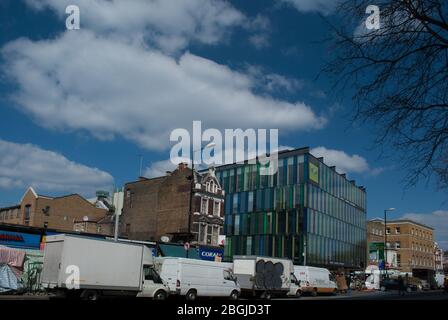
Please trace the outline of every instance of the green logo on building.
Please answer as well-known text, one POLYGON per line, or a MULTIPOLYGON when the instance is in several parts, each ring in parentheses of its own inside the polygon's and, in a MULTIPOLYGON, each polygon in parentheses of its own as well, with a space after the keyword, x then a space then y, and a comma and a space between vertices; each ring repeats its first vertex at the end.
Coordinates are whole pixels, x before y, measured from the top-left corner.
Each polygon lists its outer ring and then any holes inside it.
POLYGON ((311 180, 316 183, 319 183, 319 171, 318 166, 315 165, 310 162, 309 165, 309 176, 310 180, 311 180))

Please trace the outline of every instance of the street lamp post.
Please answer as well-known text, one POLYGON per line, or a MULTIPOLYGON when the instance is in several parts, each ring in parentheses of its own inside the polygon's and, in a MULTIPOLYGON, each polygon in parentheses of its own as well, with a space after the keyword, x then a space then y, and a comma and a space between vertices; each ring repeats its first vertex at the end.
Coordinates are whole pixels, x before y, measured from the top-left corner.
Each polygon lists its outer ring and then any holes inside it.
MULTIPOLYGON (((194 153, 199 151, 201 152, 205 149, 213 147, 216 145, 214 142, 212 142, 201 148, 196 150, 192 150, 191 157, 192 171, 191 171, 190 192, 189 203, 188 224, 188 234, 190 238, 191 236, 191 219, 193 214, 192 210, 192 206, 194 189, 194 153)), ((187 259, 189 256, 189 250, 187 250, 186 255, 187 259)))
POLYGON ((395 208, 384 209, 384 257, 384 264, 386 277, 386 279, 388 275, 387 268, 387 212, 390 212, 395 210, 395 208))

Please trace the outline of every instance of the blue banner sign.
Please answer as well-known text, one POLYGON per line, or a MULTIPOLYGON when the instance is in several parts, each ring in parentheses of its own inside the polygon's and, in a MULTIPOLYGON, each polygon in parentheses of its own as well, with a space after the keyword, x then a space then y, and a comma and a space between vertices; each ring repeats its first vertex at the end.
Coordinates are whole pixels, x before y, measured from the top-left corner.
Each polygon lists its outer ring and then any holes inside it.
POLYGON ((35 234, 31 234, 20 232, 16 232, 0 230, 0 245, 17 248, 22 248, 39 249, 40 245, 41 235, 35 234))
POLYGON ((215 261, 216 257, 217 256, 221 258, 222 259, 224 253, 224 249, 222 248, 215 248, 203 247, 199 247, 199 253, 200 259, 205 260, 211 261, 215 261))

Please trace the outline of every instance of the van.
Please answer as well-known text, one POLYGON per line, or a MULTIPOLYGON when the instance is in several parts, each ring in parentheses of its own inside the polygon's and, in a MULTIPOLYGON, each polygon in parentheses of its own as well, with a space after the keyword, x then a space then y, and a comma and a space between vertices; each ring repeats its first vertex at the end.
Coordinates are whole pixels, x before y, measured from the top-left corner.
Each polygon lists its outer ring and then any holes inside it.
POLYGON ((300 289, 302 293, 308 293, 314 296, 321 293, 328 293, 337 294, 337 286, 335 281, 329 270, 324 268, 311 267, 307 266, 294 266, 294 274, 299 284, 300 289))
POLYGON ((241 291, 238 283, 232 271, 231 264, 216 262, 184 258, 166 257, 155 259, 156 268, 161 277, 168 286, 171 294, 185 296, 187 300, 193 301, 200 297, 227 297, 234 300, 238 299, 241 291))
POLYGON ((241 287, 243 294, 252 298, 259 297, 257 298, 269 299, 274 296, 285 296, 291 291, 291 287, 295 280, 293 273, 293 264, 291 260, 282 258, 278 258, 254 256, 233 256, 233 271, 235 274, 241 287))

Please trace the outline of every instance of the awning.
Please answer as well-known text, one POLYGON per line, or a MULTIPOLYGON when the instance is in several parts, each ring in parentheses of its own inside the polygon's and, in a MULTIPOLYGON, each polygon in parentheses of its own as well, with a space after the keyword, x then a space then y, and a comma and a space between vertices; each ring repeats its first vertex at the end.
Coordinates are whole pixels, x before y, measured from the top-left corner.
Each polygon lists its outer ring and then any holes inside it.
MULTIPOLYGON (((162 254, 162 256, 167 257, 175 257, 186 258, 187 254, 183 246, 181 245, 177 245, 159 244, 159 248, 162 254)), ((199 255, 198 250, 197 248, 190 248, 188 254, 188 258, 195 259, 200 259, 199 255)))

